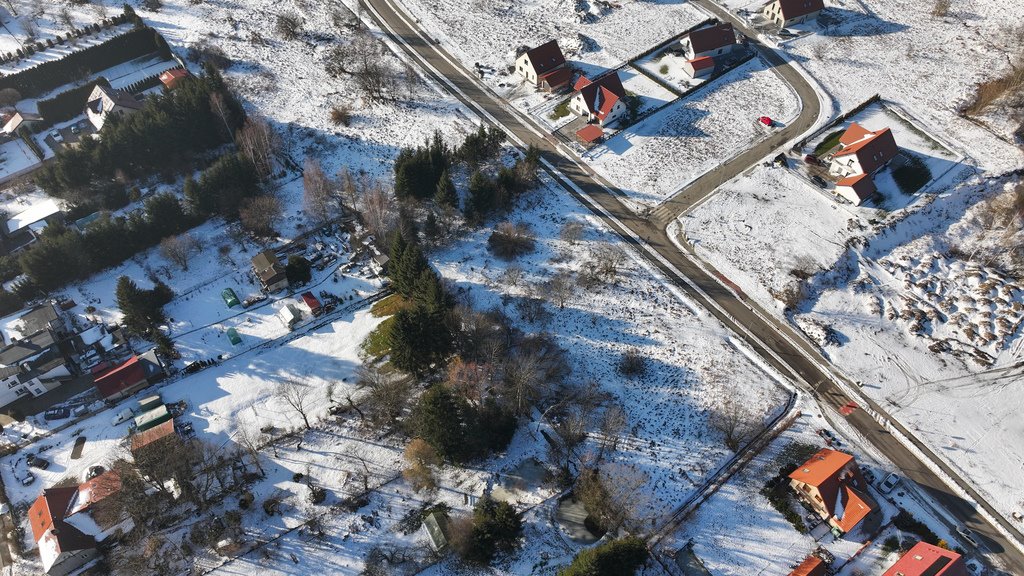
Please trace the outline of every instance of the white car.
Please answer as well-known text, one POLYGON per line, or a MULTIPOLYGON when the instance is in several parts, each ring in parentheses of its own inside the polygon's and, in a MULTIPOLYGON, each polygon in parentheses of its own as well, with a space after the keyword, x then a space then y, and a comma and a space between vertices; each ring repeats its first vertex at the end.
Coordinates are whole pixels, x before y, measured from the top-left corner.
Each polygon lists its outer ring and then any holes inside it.
POLYGON ((957 533, 968 543, 975 548, 979 547, 979 544, 973 531, 966 527, 961 525, 956 528, 957 533))
POLYGON ((879 485, 879 489, 884 493, 889 494, 900 482, 900 478, 894 473, 890 473, 885 477, 879 485))
POLYGON ((51 137, 55 142, 60 143, 64 140, 62 136, 59 132, 55 130, 50 132, 51 137))
POLYGON ((131 408, 127 408, 119 413, 112 419, 112 425, 116 426, 128 421, 134 417, 134 413, 131 408))

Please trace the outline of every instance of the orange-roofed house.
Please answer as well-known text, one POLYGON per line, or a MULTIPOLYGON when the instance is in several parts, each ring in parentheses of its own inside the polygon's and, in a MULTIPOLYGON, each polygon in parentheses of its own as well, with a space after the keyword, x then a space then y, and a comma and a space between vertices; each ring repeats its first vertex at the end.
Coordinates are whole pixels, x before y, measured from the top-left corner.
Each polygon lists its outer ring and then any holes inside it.
POLYGON ((852 455, 829 449, 822 449, 789 475, 790 485, 800 498, 809 504, 814 511, 832 527, 833 533, 839 536, 853 530, 877 508, 877 504, 868 493, 868 488, 852 455))
POLYGON ((172 90, 185 78, 189 76, 189 72, 183 68, 176 68, 167 70, 160 74, 159 79, 167 90, 172 90))
POLYGON ((961 555, 951 551, 923 542, 919 542, 882 575, 885 576, 968 576, 966 565, 961 555))
POLYGON ((815 20, 824 8, 823 0, 773 0, 764 6, 762 13, 768 19, 776 23, 782 28, 815 20))
POLYGON ((596 120, 600 125, 605 126, 613 122, 626 112, 625 97, 625 90, 616 71, 592 80, 582 76, 575 84, 576 95, 572 98, 570 108, 578 114, 585 117, 590 121, 596 120))
POLYGON ((824 561, 820 558, 811 554, 788 575, 791 576, 827 576, 827 567, 824 561))
POLYGON ((900 152, 890 129, 886 128, 872 132, 854 121, 841 137, 839 142, 840 148, 833 156, 829 169, 830 173, 842 178, 864 174, 871 176, 877 172, 892 160, 900 152))

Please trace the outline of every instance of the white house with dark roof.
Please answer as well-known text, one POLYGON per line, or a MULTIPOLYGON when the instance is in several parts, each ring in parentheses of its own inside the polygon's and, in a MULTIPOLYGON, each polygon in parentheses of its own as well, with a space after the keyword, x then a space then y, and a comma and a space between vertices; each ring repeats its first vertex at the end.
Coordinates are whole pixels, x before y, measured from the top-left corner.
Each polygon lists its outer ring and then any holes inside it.
POLYGON ((731 23, 721 23, 693 31, 679 41, 688 60, 692 60, 707 56, 712 57, 721 56, 732 51, 736 45, 736 35, 731 23))
POLYGON ((87 100, 86 111, 88 118, 97 131, 101 130, 107 119, 113 115, 129 115, 143 108, 143 102, 137 99, 132 95, 124 91, 97 84, 94 88, 87 100))
POLYGON ((554 91, 568 86, 572 76, 572 71, 566 65, 566 61, 557 41, 552 40, 526 51, 517 58, 515 66, 516 73, 523 77, 526 82, 538 88, 554 91))
POLYGON ((766 18, 776 23, 782 28, 815 20, 824 8, 823 0, 773 0, 764 6, 762 13, 766 18))

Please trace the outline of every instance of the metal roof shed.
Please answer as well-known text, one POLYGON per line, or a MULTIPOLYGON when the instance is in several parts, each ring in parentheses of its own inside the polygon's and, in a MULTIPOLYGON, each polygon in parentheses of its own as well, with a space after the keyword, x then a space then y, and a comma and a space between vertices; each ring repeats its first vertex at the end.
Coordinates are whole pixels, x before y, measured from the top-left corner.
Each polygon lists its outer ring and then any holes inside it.
POLYGON ((167 409, 165 405, 161 405, 139 416, 134 419, 135 426, 137 431, 145 431, 172 419, 172 416, 167 409))
POLYGON ((230 308, 240 305, 240 301, 235 293, 232 288, 225 288, 221 294, 222 298, 227 306, 230 308))

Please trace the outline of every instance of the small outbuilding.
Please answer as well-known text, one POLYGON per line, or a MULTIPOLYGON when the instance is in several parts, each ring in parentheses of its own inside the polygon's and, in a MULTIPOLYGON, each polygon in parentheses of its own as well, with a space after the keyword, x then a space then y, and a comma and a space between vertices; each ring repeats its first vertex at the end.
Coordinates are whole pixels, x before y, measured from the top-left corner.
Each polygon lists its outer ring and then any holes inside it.
POLYGON ((444 515, 437 511, 433 511, 422 518, 422 528, 427 536, 430 547, 435 552, 441 552, 447 549, 448 545, 448 539, 446 535, 446 530, 447 520, 444 515))
POLYGON ((693 79, 706 77, 712 74, 715 68, 715 62, 712 56, 702 56, 686 61, 683 65, 683 70, 693 79))
POLYGON ((323 307, 321 303, 312 293, 307 291, 301 294, 301 298, 314 316, 318 316, 324 312, 323 307))
POLYGON ((225 288, 221 294, 222 298, 227 306, 227 307, 231 308, 240 305, 240 302, 236 294, 232 288, 225 288))
POLYGON ((229 340, 232 345, 238 345, 243 341, 235 328, 227 328, 226 334, 229 340))
POLYGON ((603 140, 604 132, 602 128, 593 124, 588 124, 576 132, 576 137, 579 142, 585 145, 592 145, 598 143, 603 140))
POLYGON ((167 70, 160 74, 159 79, 167 90, 173 90, 181 81, 181 80, 189 76, 189 72, 183 68, 175 68, 173 69, 167 70))
POLYGON ((860 174, 840 179, 836 184, 835 192, 855 205, 860 205, 864 202, 878 195, 877 188, 872 178, 866 174, 860 174))

